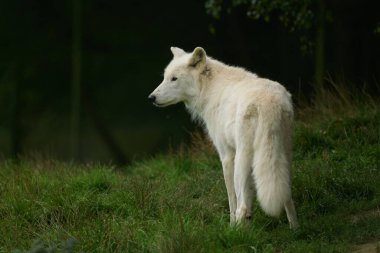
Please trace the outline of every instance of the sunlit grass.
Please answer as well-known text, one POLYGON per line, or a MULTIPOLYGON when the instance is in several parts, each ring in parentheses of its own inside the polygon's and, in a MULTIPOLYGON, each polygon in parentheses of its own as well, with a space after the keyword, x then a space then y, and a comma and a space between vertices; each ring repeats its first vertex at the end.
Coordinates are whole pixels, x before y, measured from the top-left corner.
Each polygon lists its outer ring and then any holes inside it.
POLYGON ((76 165, 44 160, 23 160, 19 162, 4 161, 0 163, 0 252, 9 252, 15 249, 28 250, 36 239, 41 239, 46 245, 53 246, 72 238, 76 240, 75 251, 97 252, 346 252, 354 245, 380 239, 380 215, 360 215, 380 208, 380 108, 371 105, 339 112, 338 114, 327 113, 297 121, 295 133, 293 177, 293 192, 301 225, 297 231, 290 230, 284 213, 279 219, 267 217, 256 204, 252 223, 239 228, 229 227, 228 204, 221 167, 217 156, 208 145, 198 139, 191 147, 166 155, 162 155, 136 163, 132 167, 118 169, 104 165, 76 165))

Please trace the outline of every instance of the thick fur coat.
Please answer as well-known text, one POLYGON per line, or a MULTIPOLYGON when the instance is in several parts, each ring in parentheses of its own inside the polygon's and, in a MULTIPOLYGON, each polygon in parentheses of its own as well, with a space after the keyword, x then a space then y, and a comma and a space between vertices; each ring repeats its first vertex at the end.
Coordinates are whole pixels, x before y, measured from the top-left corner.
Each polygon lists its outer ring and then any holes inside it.
POLYGON ((291 174, 293 111, 291 96, 283 86, 276 82, 262 78, 242 68, 229 66, 206 55, 204 49, 198 47, 191 53, 187 53, 180 48, 172 47, 173 58, 165 70, 164 79, 160 85, 152 92, 149 98, 156 106, 163 107, 183 101, 192 117, 203 123, 220 156, 228 195, 231 223, 239 223, 251 217, 253 197, 255 193, 263 210, 271 216, 278 216, 281 212, 285 208, 291 227, 297 227, 297 217, 291 194, 291 174))

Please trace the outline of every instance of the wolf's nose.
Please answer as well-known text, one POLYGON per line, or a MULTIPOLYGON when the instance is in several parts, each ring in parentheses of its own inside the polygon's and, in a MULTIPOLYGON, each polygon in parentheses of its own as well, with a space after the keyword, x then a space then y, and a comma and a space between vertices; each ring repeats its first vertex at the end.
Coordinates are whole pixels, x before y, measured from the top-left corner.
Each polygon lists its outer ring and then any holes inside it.
POLYGON ((149 95, 148 98, 149 101, 153 103, 155 102, 156 98, 156 96, 154 95, 149 95))

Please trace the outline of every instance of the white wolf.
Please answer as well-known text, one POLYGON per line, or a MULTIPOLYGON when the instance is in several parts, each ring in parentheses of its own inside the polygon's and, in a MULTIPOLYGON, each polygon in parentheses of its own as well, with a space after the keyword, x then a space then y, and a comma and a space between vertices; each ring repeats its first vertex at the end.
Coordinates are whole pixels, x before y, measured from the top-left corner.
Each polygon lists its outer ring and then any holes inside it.
POLYGON ((203 48, 198 47, 190 54, 179 48, 170 47, 174 57, 165 70, 164 79, 160 85, 150 94, 149 98, 156 106, 163 107, 183 101, 187 108, 194 118, 203 122, 218 152, 223 168, 224 177, 228 195, 231 224, 238 223, 251 217, 253 196, 255 187, 261 208, 270 216, 278 216, 285 207, 291 229, 298 226, 296 213, 291 194, 291 174, 293 111, 291 96, 283 86, 276 82, 262 78, 241 68, 229 66, 206 55, 203 48))

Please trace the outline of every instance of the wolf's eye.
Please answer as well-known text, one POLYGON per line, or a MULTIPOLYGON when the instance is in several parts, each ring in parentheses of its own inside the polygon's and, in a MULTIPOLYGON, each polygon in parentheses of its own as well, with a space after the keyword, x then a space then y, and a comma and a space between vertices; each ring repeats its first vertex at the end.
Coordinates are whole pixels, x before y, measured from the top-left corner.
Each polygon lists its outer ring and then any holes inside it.
POLYGON ((177 79, 177 77, 173 77, 172 76, 171 81, 176 81, 177 79))

